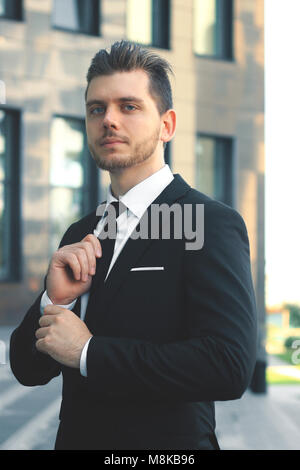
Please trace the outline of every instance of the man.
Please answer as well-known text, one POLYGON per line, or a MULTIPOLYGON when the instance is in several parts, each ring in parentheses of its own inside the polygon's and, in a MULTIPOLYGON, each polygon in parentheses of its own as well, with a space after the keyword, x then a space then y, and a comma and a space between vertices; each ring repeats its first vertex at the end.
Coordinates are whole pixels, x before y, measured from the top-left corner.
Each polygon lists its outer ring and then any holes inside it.
POLYGON ((12 370, 22 384, 30 386, 45 384, 62 372, 63 386, 60 422, 55 449, 218 449, 215 433, 214 401, 238 399, 248 386, 254 365, 256 345, 256 311, 251 276, 248 239, 244 222, 237 212, 193 189, 178 175, 173 175, 164 161, 164 146, 175 134, 176 119, 168 75, 170 68, 166 61, 149 51, 124 41, 113 45, 109 52, 102 50, 96 54, 88 71, 86 97, 86 125, 89 148, 97 166, 110 172, 111 183, 105 205, 106 213, 99 218, 95 211, 69 227, 51 260, 45 282, 45 291, 41 293, 11 337, 10 357, 12 370), (153 206, 162 206, 182 208, 183 219, 179 224, 171 217, 170 237, 162 236, 165 220, 158 226, 159 237, 135 236, 148 220, 150 230, 155 224, 150 215, 153 206), (179 229, 191 222, 196 236, 204 229, 204 243, 188 247, 186 231, 178 237, 179 229), (101 234, 110 233, 108 215, 117 200, 121 207, 120 214, 110 219, 112 225, 117 227, 113 244, 101 234), (199 219, 197 209, 204 206, 204 220, 199 219))

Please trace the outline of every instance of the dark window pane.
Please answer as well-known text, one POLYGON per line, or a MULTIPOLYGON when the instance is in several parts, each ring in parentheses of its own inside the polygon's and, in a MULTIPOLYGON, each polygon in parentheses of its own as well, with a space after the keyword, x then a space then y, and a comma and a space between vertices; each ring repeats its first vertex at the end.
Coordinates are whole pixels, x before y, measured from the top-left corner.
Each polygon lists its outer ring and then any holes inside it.
POLYGON ((82 154, 84 150, 84 138, 83 129, 81 121, 66 119, 59 117, 53 118, 51 129, 51 150, 50 185, 63 186, 74 188, 81 188, 83 181, 82 154))
POLYGON ((79 219, 84 215, 96 208, 99 202, 98 193, 98 172, 94 162, 89 154, 86 143, 85 123, 83 119, 77 119, 57 116, 52 119, 51 132, 50 179, 50 198, 51 244, 50 248, 51 252, 57 249, 58 244, 63 234, 70 224, 79 219))
POLYGON ((70 225, 81 218, 82 214, 82 193, 80 189, 76 189, 64 187, 52 187, 50 193, 50 221, 51 225, 50 250, 52 253, 56 250, 63 234, 70 225))
POLYGON ((8 231, 9 221, 8 216, 9 216, 8 185, 8 178, 9 178, 7 165, 8 163, 7 147, 8 137, 7 135, 8 129, 7 115, 4 111, 0 110, 0 279, 7 278, 9 270, 8 249, 9 229, 8 231))
POLYGON ((170 18, 170 0, 152 0, 152 46, 156 47, 168 49, 169 47, 169 40, 170 18))
POLYGON ((227 59, 232 59, 232 40, 233 18, 233 0, 194 0, 194 50, 196 54, 218 58, 227 59))
POLYGON ((5 188, 3 183, 0 183, 0 278, 2 278, 6 272, 7 270, 7 261, 6 256, 7 250, 5 249, 6 245, 5 232, 4 228, 6 224, 5 223, 5 218, 6 214, 5 207, 5 188))
POLYGON ((169 165, 171 169, 172 164, 171 149, 171 142, 168 142, 165 149, 164 154, 165 163, 169 165))
POLYGON ((233 198, 232 157, 232 140, 229 138, 225 138, 205 136, 198 136, 196 142, 196 188, 200 191, 215 199, 225 203, 232 206, 233 198))
POLYGON ((169 48, 170 24, 170 0, 127 0, 127 35, 128 39, 134 42, 146 45, 162 48, 169 48))
POLYGON ((95 35, 99 35, 100 28, 99 27, 99 0, 54 0, 53 7, 53 25, 57 28, 71 31, 75 31, 79 33, 95 35))
POLYGON ((0 0, 0 16, 4 16, 5 14, 5 2, 6 4, 5 0, 0 0))
POLYGON ((0 0, 0 17, 4 17, 8 19, 21 20, 22 20, 22 0, 0 0))
POLYGON ((20 222, 19 205, 19 147, 18 143, 19 137, 19 120, 18 113, 13 111, 0 110, 0 280, 17 280, 19 275, 20 259, 20 235, 19 228, 20 222))

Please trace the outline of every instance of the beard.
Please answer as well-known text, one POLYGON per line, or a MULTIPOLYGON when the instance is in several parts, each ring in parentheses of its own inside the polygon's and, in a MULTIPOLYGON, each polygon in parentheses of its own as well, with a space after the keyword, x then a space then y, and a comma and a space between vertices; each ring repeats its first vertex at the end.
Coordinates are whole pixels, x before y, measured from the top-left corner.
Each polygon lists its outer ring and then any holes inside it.
MULTIPOLYGON (((134 166, 143 162, 150 158, 154 153, 157 147, 159 140, 160 129, 158 127, 149 138, 147 138, 142 141, 135 144, 130 154, 120 154, 118 150, 112 149, 106 150, 101 148, 100 141, 96 141, 95 145, 89 144, 89 149, 93 158, 100 169, 112 172, 134 166)), ((110 137, 109 132, 106 137, 110 137)))

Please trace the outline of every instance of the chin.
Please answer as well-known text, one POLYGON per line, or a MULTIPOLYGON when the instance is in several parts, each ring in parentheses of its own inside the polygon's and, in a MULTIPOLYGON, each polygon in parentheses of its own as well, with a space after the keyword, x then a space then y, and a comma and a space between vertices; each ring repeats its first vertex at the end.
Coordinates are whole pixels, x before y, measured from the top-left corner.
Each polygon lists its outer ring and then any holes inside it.
POLYGON ((95 161, 97 165, 100 169, 113 172, 116 171, 133 166, 135 163, 131 157, 129 156, 109 155, 111 156, 96 158, 95 161))

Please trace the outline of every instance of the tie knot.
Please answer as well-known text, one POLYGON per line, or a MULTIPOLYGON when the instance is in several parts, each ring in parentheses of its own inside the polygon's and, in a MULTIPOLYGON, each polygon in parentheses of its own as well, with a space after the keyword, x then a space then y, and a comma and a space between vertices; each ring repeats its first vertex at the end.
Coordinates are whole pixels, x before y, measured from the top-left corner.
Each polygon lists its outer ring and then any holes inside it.
POLYGON ((127 208, 122 202, 118 201, 112 201, 114 202, 110 203, 105 212, 103 216, 103 217, 107 217, 107 216, 117 219, 123 212, 127 210, 127 208))

